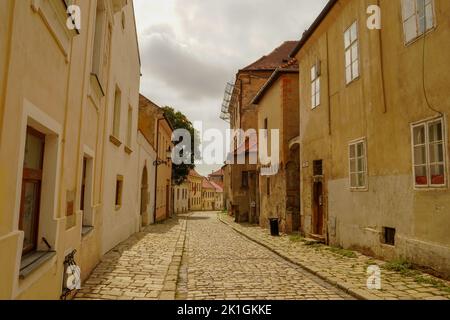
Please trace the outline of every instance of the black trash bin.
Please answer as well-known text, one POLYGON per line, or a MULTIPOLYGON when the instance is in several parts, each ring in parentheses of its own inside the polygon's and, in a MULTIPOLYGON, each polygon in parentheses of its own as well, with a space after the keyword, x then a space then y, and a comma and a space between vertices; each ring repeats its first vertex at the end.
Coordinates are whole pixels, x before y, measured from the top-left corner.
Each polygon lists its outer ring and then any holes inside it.
POLYGON ((274 236, 279 236, 279 219, 277 218, 269 218, 270 223, 270 227, 271 235, 274 236))

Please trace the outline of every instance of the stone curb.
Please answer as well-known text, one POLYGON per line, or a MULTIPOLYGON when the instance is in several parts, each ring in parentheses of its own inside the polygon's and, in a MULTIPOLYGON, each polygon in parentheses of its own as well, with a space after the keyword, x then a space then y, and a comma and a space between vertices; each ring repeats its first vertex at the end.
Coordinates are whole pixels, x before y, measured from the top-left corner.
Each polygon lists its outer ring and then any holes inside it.
POLYGON ((185 219, 181 220, 181 224, 180 233, 178 239, 176 243, 174 252, 165 277, 164 284, 163 288, 158 297, 158 300, 175 300, 177 287, 178 277, 179 271, 181 264, 184 248, 186 236, 187 225, 187 221, 190 214, 185 216, 185 219))
POLYGON ((294 264, 311 273, 330 284, 342 290, 348 294, 360 300, 380 300, 380 298, 362 293, 360 289, 359 292, 347 286, 343 285, 336 281, 322 274, 318 271, 294 260, 289 257, 266 244, 252 237, 240 230, 232 224, 228 222, 223 220, 219 213, 217 219, 234 230, 234 231, 248 239, 264 247, 290 263, 294 264))

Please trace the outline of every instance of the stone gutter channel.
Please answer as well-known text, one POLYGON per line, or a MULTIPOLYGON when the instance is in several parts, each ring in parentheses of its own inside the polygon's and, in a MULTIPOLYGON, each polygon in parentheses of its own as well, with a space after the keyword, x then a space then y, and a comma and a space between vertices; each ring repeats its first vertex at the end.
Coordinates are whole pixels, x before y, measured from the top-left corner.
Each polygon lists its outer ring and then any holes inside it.
POLYGON ((181 223, 180 233, 177 241, 175 247, 171 262, 170 262, 166 276, 165 275, 164 286, 158 297, 159 300, 175 300, 176 296, 178 279, 181 264, 185 245, 186 238, 187 224, 190 214, 180 217, 181 223))

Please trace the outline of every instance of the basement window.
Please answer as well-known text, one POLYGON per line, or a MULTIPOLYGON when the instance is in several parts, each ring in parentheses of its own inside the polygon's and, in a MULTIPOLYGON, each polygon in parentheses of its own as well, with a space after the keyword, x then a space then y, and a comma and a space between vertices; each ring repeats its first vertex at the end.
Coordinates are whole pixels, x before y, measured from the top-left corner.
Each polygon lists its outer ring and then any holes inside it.
POLYGON ((383 243, 388 245, 395 246, 395 241, 396 229, 394 228, 387 227, 383 227, 383 243))

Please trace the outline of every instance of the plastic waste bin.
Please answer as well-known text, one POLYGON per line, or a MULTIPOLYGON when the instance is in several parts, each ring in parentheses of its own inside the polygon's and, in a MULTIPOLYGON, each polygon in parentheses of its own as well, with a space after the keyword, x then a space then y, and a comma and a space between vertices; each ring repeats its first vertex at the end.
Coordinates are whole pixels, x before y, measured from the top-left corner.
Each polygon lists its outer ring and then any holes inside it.
POLYGON ((279 219, 277 218, 269 218, 270 226, 270 231, 272 236, 279 236, 279 219))

